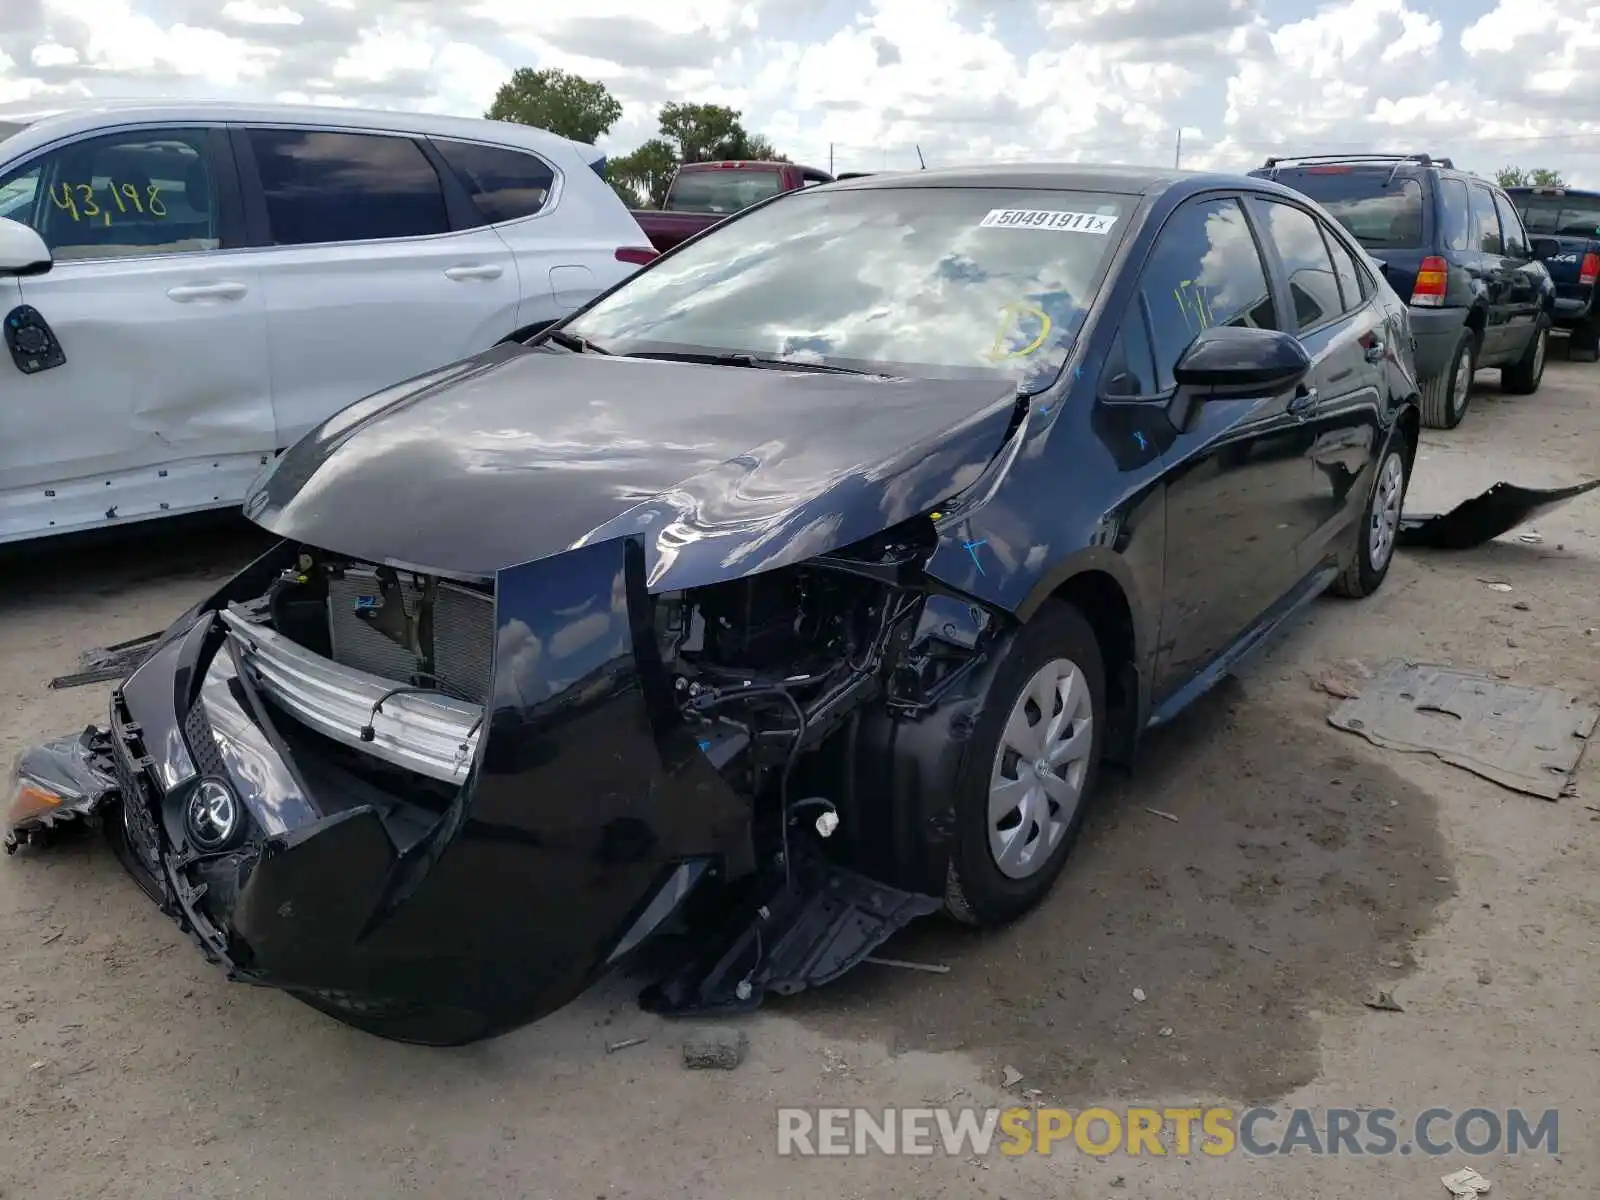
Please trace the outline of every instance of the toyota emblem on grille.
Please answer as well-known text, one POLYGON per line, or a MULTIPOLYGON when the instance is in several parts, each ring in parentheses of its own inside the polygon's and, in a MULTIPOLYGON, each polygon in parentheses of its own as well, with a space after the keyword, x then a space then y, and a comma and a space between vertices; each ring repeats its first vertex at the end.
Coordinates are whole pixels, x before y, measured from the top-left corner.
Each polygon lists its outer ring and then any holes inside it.
POLYGON ((208 851, 224 848, 232 841, 239 827, 239 810, 237 801, 232 792, 226 785, 216 780, 203 780, 191 796, 186 807, 186 822, 188 835, 198 848, 208 851))

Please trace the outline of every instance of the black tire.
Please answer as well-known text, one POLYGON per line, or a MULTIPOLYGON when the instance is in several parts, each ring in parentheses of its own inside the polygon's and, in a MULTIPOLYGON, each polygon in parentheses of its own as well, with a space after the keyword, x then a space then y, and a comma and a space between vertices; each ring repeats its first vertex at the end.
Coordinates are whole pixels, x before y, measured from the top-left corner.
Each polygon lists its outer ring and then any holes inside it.
POLYGON ((493 1032, 479 1014, 440 1006, 365 1000, 342 992, 291 988, 287 993, 306 1005, 347 1026, 383 1039, 407 1044, 440 1047, 462 1046, 480 1040, 493 1032))
POLYGON ((1523 354, 1517 362, 1501 369, 1502 390, 1510 394, 1525 395, 1536 393, 1539 388, 1547 359, 1550 324, 1549 317, 1541 313, 1535 324, 1534 331, 1523 354))
POLYGON ((1079 834, 1095 788, 1106 732, 1105 669, 1098 640, 1085 617, 1071 604, 1048 600, 1006 645, 984 692, 971 737, 954 779, 956 830, 945 886, 946 912, 963 923, 986 927, 1004 924, 1031 909, 1047 895, 1079 834), (1068 659, 1081 673, 1089 693, 1090 741, 1076 807, 1048 858, 1023 878, 1003 874, 990 848, 990 784, 1007 722, 1034 676, 1055 660, 1068 659))
POLYGON ((1370 596, 1381 586, 1393 561, 1399 519, 1409 481, 1409 449, 1403 432, 1397 427, 1391 434, 1379 459, 1372 486, 1360 520, 1348 534, 1352 542, 1345 568, 1329 588, 1331 594, 1352 599, 1370 596), (1399 472, 1398 495, 1393 513, 1395 524, 1380 563, 1374 560, 1374 516, 1380 506, 1380 496, 1387 476, 1395 467, 1397 463, 1399 472))
POLYGON ((1575 326, 1571 331, 1568 350, 1569 360, 1576 362, 1593 362, 1600 361, 1600 322, 1590 318, 1575 326))
POLYGON ((1428 428, 1451 429, 1460 425, 1470 404, 1471 379, 1476 369, 1478 346, 1476 336, 1470 328, 1462 330, 1444 373, 1421 384, 1421 422, 1428 428), (1468 356, 1470 362, 1464 387, 1458 387, 1462 355, 1468 356))

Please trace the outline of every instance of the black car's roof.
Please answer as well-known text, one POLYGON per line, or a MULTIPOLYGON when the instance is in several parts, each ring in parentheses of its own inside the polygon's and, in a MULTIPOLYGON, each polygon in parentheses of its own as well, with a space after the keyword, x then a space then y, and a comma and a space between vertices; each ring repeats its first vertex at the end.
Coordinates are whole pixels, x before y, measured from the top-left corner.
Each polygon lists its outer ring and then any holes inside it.
POLYGON ((827 186, 831 189, 873 190, 912 187, 1004 187, 1028 189, 1089 191, 1136 196, 1154 196, 1179 185, 1188 190, 1204 187, 1233 186, 1261 189, 1267 181, 1258 178, 1146 167, 1073 163, 1016 163, 884 173, 853 178, 827 186))

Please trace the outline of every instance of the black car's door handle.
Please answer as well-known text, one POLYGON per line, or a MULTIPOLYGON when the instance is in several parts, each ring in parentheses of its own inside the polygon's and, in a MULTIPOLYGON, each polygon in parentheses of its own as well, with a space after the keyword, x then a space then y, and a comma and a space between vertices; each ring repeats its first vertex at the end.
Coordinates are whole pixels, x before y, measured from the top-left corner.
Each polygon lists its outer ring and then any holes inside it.
POLYGON ((1317 388, 1301 385, 1287 405, 1287 411, 1292 414, 1304 414, 1314 407, 1318 398, 1317 388))

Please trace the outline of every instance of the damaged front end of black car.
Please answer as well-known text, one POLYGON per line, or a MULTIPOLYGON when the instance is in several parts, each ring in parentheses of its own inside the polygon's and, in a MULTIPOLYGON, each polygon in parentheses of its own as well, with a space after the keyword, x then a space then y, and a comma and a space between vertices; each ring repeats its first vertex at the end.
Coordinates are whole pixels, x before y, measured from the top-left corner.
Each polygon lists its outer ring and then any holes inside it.
POLYGON ((895 874, 865 864, 855 804, 857 745, 892 712, 921 713, 981 662, 1000 618, 937 584, 920 570, 939 539, 934 514, 986 481, 1017 436, 1020 402, 1009 386, 658 364, 513 346, 348 409, 285 454, 247 502, 246 513, 284 540, 179 620, 112 697, 108 725, 28 751, 17 763, 7 830, 12 849, 77 818, 101 823, 141 887, 236 979, 280 988, 347 1023, 398 1040, 451 1045, 501 1033, 559 1008, 648 939, 681 934, 685 948, 644 1001, 662 1013, 736 1009, 834 978, 939 899, 881 881, 895 874), (530 394, 634 396, 623 447, 605 422, 513 437, 530 394), (664 375, 693 397, 694 415, 660 419, 664 375), (373 503, 391 487, 403 504, 373 503))

